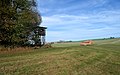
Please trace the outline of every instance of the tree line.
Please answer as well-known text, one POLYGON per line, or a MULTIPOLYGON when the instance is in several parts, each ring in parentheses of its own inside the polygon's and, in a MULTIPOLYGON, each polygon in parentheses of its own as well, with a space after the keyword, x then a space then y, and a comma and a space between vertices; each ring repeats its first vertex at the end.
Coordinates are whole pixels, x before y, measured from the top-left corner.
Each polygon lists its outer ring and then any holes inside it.
POLYGON ((20 46, 24 44, 24 43, 27 39, 27 35, 29 35, 29 32, 33 30, 33 27, 40 25, 41 21, 42 21, 41 18, 41 17, 36 8, 37 6, 36 1, 34 0, 0 0, 0 44, 6 47, 9 46, 20 46))

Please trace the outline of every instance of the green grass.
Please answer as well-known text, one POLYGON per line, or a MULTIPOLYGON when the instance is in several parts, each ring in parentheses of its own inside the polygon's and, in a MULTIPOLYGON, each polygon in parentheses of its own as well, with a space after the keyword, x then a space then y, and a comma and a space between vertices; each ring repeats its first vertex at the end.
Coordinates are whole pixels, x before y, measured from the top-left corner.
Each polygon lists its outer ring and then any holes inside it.
POLYGON ((0 75, 120 75, 120 43, 119 41, 120 39, 111 39, 109 40, 96 40, 94 45, 90 46, 79 46, 79 42, 75 43, 70 43, 56 44, 55 43, 53 48, 44 48, 33 50, 14 52, 0 52, 0 75))
POLYGON ((71 43, 67 42, 69 43, 56 43, 51 45, 54 47, 67 47, 76 46, 80 46, 80 42, 69 42, 71 43))

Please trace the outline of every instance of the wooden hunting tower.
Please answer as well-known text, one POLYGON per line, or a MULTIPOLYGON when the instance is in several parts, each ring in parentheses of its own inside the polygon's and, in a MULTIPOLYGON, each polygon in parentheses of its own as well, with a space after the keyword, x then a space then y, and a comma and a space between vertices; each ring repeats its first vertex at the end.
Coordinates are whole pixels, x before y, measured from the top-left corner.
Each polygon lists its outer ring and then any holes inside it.
POLYGON ((30 33, 28 37, 28 41, 30 45, 39 46, 43 46, 45 44, 45 40, 46 32, 47 27, 44 27, 37 26, 33 27, 31 32, 30 33))
POLYGON ((46 32, 47 27, 41 27, 37 26, 35 29, 35 33, 38 39, 39 39, 37 43, 36 41, 36 45, 40 45, 41 46, 45 44, 45 40, 46 32))
POLYGON ((37 26, 37 28, 36 26, 34 30, 35 36, 34 37, 35 45, 43 46, 45 44, 45 40, 46 32, 47 27, 43 27, 37 26))

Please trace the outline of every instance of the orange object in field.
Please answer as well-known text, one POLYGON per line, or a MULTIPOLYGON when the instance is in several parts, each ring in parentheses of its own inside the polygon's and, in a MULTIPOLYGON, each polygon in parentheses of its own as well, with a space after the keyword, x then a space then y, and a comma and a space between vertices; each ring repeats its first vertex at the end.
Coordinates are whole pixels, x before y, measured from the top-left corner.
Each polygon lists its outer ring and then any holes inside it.
POLYGON ((88 41, 81 42, 80 44, 81 46, 92 45, 93 43, 93 41, 92 40, 88 40, 88 41))

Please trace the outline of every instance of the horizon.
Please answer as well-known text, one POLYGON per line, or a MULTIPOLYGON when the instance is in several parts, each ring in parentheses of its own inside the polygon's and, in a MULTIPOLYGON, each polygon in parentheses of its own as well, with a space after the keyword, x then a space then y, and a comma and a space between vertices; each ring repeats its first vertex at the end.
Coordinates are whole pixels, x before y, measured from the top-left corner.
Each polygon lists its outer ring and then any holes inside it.
POLYGON ((120 39, 120 37, 107 37, 105 38, 97 38, 89 39, 77 40, 63 40, 51 41, 46 42, 46 43, 55 42, 61 42, 59 41, 66 42, 78 42, 82 41, 95 40, 102 40, 115 39, 120 39))
POLYGON ((42 18, 42 22, 41 26, 44 26, 48 28, 46 38, 47 42, 57 41, 62 40, 82 40, 93 39, 102 38, 115 37, 119 37, 120 35, 120 0, 70 0, 64 1, 66 0, 60 0, 59 2, 55 0, 37 0, 38 7, 37 7, 39 12, 41 13, 42 18))

